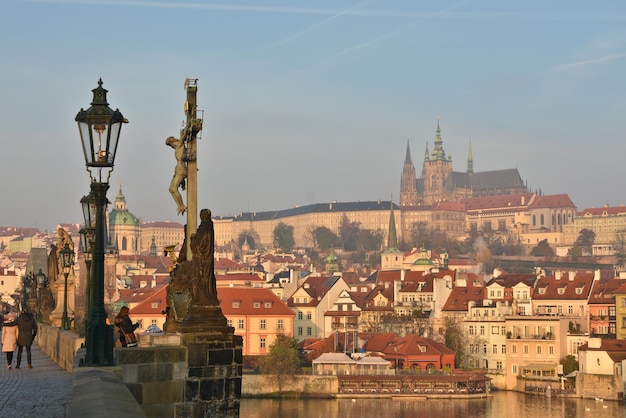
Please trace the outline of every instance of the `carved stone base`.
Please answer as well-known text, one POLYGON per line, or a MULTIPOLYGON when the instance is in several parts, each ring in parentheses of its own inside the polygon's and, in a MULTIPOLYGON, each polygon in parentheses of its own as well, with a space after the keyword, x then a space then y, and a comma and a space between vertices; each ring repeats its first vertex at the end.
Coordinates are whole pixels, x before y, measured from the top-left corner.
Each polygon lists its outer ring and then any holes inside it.
POLYGON ((187 314, 178 327, 178 331, 184 333, 199 334, 206 333, 211 334, 215 333, 228 334, 234 334, 234 329, 228 326, 226 317, 223 314, 219 305, 205 304, 207 305, 197 304, 192 304, 189 308, 187 314))

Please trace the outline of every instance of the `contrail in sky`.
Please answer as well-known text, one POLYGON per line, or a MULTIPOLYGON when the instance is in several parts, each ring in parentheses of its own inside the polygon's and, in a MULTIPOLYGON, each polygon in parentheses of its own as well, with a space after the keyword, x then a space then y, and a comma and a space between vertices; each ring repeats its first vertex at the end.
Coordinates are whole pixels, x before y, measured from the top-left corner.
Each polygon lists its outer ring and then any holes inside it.
POLYGON ((626 57, 626 54, 611 54, 605 56, 583 61, 560 65, 555 67, 551 68, 552 71, 561 71, 587 66, 589 65, 612 61, 626 57))
MULTIPOLYGON (((356 7, 345 10, 324 8, 279 7, 269 6, 240 5, 224 4, 181 2, 126 0, 12 0, 35 3, 66 4, 85 6, 107 6, 149 8, 160 8, 246 12, 325 15, 333 16, 341 13, 347 15, 373 17, 428 18, 433 13, 423 12, 390 11, 376 10, 355 10, 356 7)), ((449 13, 444 17, 454 19, 473 20, 515 18, 522 20, 545 20, 583 22, 618 21, 626 21, 626 15, 590 15, 586 14, 570 15, 566 13, 491 12, 461 12, 459 13, 449 13)))
POLYGON ((279 41, 261 48, 256 52, 261 52, 269 50, 286 43, 300 36, 309 32, 315 28, 335 19, 343 15, 347 15, 352 11, 374 1, 375 0, 369 0, 343 10, 312 25, 299 32, 285 38, 279 41))
POLYGON ((393 36, 417 24, 433 18, 441 16, 451 10, 471 1, 472 0, 464 0, 439 11, 430 13, 392 31, 384 34, 355 46, 349 47, 314 65, 297 71, 284 76, 282 77, 289 77, 300 74, 313 71, 313 70, 329 64, 336 60, 337 58, 348 55, 356 51, 367 47, 371 45, 393 36))

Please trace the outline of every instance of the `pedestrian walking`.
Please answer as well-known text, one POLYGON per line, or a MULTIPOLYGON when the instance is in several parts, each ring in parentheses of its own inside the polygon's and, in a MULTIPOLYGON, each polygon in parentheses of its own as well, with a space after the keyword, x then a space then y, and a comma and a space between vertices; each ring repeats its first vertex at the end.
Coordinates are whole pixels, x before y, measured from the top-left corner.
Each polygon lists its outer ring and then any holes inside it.
POLYGON ((12 362, 14 353, 16 349, 19 332, 17 325, 15 313, 9 312, 6 316, 5 314, 2 330, 2 351, 6 353, 7 363, 9 371, 12 367, 12 362))
POLYGON ((122 347, 134 347, 138 345, 137 338, 134 332, 140 325, 140 322, 133 324, 129 316, 129 307, 122 307, 117 315, 114 320, 114 324, 118 329, 119 337, 122 347))
POLYGON ((28 369, 32 368, 32 364, 31 347, 38 330, 37 324, 32 314, 28 310, 28 308, 24 308, 16 321, 19 333, 18 332, 17 347, 17 361, 16 368, 20 368, 23 349, 26 348, 28 369))

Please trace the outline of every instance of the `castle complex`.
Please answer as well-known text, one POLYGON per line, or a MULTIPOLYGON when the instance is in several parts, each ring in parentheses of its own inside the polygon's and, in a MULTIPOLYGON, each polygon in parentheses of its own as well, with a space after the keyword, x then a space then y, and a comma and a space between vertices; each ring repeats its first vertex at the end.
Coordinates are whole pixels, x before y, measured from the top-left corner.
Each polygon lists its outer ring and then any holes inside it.
POLYGON ((416 179, 415 168, 412 161, 408 141, 401 180, 400 195, 400 206, 432 205, 442 201, 457 202, 464 198, 527 193, 528 189, 524 184, 517 169, 509 169, 484 172, 474 172, 471 143, 469 148, 466 172, 454 172, 452 165, 452 156, 444 151, 439 123, 438 121, 433 150, 430 154, 427 144, 423 165, 421 178, 416 179))

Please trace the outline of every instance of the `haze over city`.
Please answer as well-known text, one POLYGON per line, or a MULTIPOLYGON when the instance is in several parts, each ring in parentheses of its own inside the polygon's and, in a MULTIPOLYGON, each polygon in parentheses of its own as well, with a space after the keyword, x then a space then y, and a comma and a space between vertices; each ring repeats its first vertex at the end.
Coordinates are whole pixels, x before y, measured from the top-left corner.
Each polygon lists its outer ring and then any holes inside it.
POLYGON ((108 198, 113 202, 121 183, 130 211, 145 221, 168 220, 183 222, 167 189, 175 166, 173 151, 164 144, 167 136, 178 136, 184 119, 185 78, 198 78, 198 108, 204 111, 204 128, 198 144, 199 207, 209 207, 215 215, 229 216, 243 212, 275 210, 331 201, 397 200, 407 140, 419 171, 427 142, 431 150, 439 115, 444 149, 453 158, 455 171, 465 171, 470 139, 476 172, 516 167, 530 189, 545 194, 567 193, 578 208, 626 204, 626 194, 620 180, 624 177, 626 90, 626 3, 617 1, 593 2, 405 1, 300 1, 256 0, 216 2, 0 0, 0 136, 3 145, 0 226, 31 226, 51 230, 59 223, 82 223, 79 199, 90 191, 75 117, 79 109, 88 107, 100 77, 112 108, 118 108, 130 122, 123 127, 108 198))

